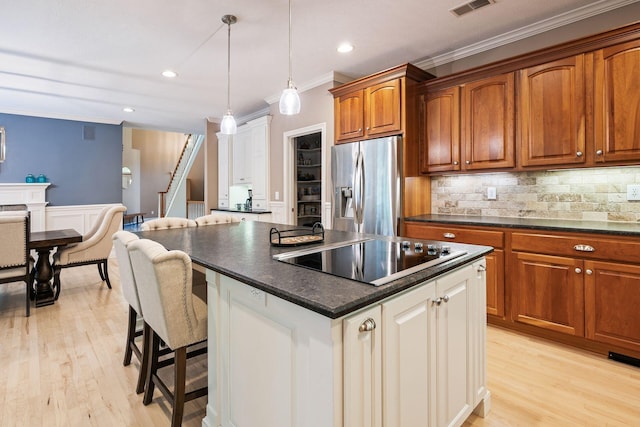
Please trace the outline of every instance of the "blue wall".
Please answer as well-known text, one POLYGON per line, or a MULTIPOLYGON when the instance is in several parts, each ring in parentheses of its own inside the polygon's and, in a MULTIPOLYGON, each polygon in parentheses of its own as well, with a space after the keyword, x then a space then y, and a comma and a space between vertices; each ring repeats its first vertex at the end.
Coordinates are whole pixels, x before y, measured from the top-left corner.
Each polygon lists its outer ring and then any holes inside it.
POLYGON ((6 114, 0 113, 0 126, 5 127, 6 139, 6 159, 0 166, 0 183, 23 183, 27 174, 39 175, 43 173, 51 184, 47 190, 47 199, 50 205, 72 205, 118 203, 122 201, 121 179, 122 157, 122 126, 6 114), (85 126, 88 131, 95 131, 93 140, 85 140, 83 133, 85 126))

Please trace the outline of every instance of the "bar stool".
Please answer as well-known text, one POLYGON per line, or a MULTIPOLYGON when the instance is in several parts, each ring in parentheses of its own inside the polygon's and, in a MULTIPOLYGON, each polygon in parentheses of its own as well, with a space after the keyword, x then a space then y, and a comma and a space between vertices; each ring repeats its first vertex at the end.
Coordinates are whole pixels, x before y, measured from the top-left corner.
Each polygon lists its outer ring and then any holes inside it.
POLYGON ((143 355, 147 358, 148 368, 145 381, 143 403, 147 405, 152 402, 154 390, 156 386, 172 404, 172 426, 176 427, 180 425, 183 417, 184 403, 207 394, 207 386, 185 393, 186 373, 186 361, 189 356, 206 353, 206 348, 187 353, 187 347, 207 340, 207 305, 192 293, 192 267, 190 257, 182 251, 168 251, 159 243, 144 238, 127 244, 135 281, 144 318, 143 338, 144 342, 143 355), (159 361, 160 351, 160 339, 173 351, 174 367, 174 387, 172 392, 158 375, 158 369, 164 365, 159 361))

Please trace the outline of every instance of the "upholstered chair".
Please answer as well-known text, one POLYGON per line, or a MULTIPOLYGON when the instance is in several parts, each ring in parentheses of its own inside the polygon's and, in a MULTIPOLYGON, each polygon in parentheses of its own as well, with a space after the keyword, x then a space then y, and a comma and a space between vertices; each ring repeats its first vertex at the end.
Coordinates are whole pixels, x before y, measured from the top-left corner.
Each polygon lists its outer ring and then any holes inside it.
POLYGON ((0 215, 0 284, 20 281, 24 281, 26 285, 26 316, 30 317, 30 288, 32 281, 30 274, 30 270, 32 266, 31 258, 29 254, 30 219, 28 212, 8 211, 0 215))
POLYGON ((189 401, 207 394, 207 386, 185 395, 187 347, 205 341, 207 337, 207 305, 192 293, 192 269, 190 257, 182 251, 168 251, 159 243, 145 239, 131 242, 127 246, 144 316, 144 352, 148 365, 143 402, 146 406, 152 402, 155 385, 172 404, 172 426, 176 427, 181 425, 185 401, 189 401), (174 352, 174 387, 172 393, 158 375, 160 339, 174 352))
POLYGON ((214 213, 207 215, 196 218, 195 221, 198 226, 204 226, 221 224, 230 223, 237 223, 241 222, 240 219, 235 216, 227 214, 221 213, 214 213))
POLYGON ((66 268, 84 265, 96 264, 98 267, 98 271, 102 280, 106 282, 109 289, 111 289, 111 284, 108 275, 108 259, 113 245, 112 238, 113 234, 120 229, 123 214, 126 209, 123 205, 117 205, 108 208, 104 214, 96 230, 91 229, 83 238, 82 242, 59 249, 54 255, 53 259, 54 281, 54 287, 56 290, 55 300, 59 297, 60 289, 60 275, 61 269, 66 268))
POLYGON ((143 231, 148 231, 179 228, 195 227, 196 225, 195 221, 190 219, 183 218, 177 217, 164 217, 144 222, 140 228, 143 231))
POLYGON ((141 366, 138 383, 136 390, 139 393, 143 392, 146 373, 143 368, 146 368, 146 364, 143 365, 142 349, 137 346, 135 342, 135 338, 142 335, 142 330, 136 331, 137 317, 143 318, 143 313, 140 304, 138 292, 133 273, 127 247, 131 242, 139 240, 138 236, 130 232, 121 230, 113 234, 113 243, 119 268, 122 293, 129 306, 129 311, 127 333, 123 365, 128 366, 131 361, 132 353, 140 360, 141 366))

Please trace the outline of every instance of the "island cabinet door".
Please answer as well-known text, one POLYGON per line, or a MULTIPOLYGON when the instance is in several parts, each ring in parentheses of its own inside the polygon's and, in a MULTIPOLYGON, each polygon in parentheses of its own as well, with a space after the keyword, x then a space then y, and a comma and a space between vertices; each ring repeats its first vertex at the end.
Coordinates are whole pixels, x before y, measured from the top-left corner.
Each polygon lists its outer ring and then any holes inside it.
POLYGON ((434 302, 436 309, 436 378, 437 390, 436 394, 437 422, 438 427, 460 426, 471 413, 474 407, 474 396, 473 363, 475 359, 474 335, 472 330, 474 321, 473 287, 475 283, 475 270, 470 266, 453 272, 436 281, 436 298, 434 302))
POLYGON ((340 425, 341 408, 335 397, 339 395, 339 384, 334 375, 340 356, 341 323, 315 313, 228 277, 220 275, 220 292, 219 299, 220 317, 218 354, 221 360, 215 362, 219 367, 219 393, 221 425, 227 427, 322 427, 340 425))
POLYGON ((436 368, 435 364, 436 328, 435 282, 431 282, 382 304, 383 348, 383 408, 384 426, 436 426, 436 368))
POLYGON ((343 322, 343 355, 344 427, 382 427, 381 367, 382 355, 382 333, 381 310, 380 304, 348 317, 343 322))

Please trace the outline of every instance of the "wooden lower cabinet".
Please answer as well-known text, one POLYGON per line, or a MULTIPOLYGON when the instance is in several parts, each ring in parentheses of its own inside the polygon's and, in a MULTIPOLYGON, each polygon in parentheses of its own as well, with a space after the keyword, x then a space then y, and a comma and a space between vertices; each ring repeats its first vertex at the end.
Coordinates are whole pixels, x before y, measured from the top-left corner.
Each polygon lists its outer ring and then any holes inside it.
POLYGON ((596 261, 584 261, 585 277, 586 333, 586 337, 592 340, 633 350, 640 351, 640 324, 638 313, 640 305, 640 266, 596 261))
POLYGON ((505 318, 505 254, 503 249, 504 243, 504 231, 490 230, 477 227, 464 227, 435 223, 404 222, 404 235, 411 238, 491 246, 494 247, 494 252, 486 256, 486 310, 487 314, 501 318, 505 318))
POLYGON ((582 269, 582 261, 570 258, 527 253, 513 252, 514 267, 516 273, 512 281, 512 297, 513 301, 512 316, 514 321, 572 335, 584 336, 584 291, 582 269))

